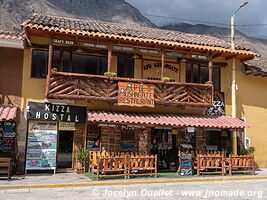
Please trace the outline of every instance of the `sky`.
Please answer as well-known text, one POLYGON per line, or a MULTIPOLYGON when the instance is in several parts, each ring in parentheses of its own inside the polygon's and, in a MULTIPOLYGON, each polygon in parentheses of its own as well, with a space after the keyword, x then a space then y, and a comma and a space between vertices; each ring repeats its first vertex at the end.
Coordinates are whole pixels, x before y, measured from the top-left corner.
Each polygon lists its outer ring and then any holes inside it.
MULTIPOLYGON (((141 11, 142 14, 173 17, 186 19, 190 19, 204 21, 220 23, 230 25, 230 20, 233 13, 245 0, 125 0, 129 3, 141 11)), ((267 38, 267 5, 267 0, 247 0, 248 4, 244 7, 240 9, 236 15, 236 19, 235 23, 238 25, 250 24, 266 24, 266 25, 254 26, 238 26, 237 29, 242 32, 250 36, 261 37, 267 38)), ((195 24, 199 22, 192 22, 184 20, 149 16, 144 15, 150 20, 157 25, 163 25, 171 23, 186 23, 195 24)), ((205 23, 208 25, 215 25, 213 24, 205 23)), ((219 26, 225 26, 223 25, 216 25, 219 26)))

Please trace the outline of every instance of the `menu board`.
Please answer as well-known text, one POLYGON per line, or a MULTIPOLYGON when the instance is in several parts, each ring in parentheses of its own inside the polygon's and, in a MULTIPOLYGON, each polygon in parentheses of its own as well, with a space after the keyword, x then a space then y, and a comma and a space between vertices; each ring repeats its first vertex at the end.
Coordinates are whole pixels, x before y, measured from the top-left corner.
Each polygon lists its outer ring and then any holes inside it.
POLYGON ((15 122, 11 121, 2 121, 4 122, 0 122, 0 153, 13 153, 15 152, 15 148, 16 130, 16 126, 15 122))
POLYGON ((27 149, 26 166, 26 170, 36 170, 41 169, 39 170, 52 169, 56 169, 56 161, 57 139, 57 123, 55 122, 30 121, 29 121, 28 132, 27 149))
POLYGON ((180 175, 185 176, 192 176, 192 156, 191 154, 181 153, 180 158, 180 175))
POLYGON ((99 126, 90 124, 89 126, 88 124, 87 135, 87 139, 86 146, 89 151, 96 151, 100 150, 100 138, 101 128, 99 126))

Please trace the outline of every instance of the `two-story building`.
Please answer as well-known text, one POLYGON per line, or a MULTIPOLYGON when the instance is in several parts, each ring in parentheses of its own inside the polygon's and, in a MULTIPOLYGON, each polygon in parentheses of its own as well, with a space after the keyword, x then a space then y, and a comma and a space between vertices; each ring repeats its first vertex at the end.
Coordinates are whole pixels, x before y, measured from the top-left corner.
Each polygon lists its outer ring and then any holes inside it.
MULTIPOLYGON (((75 153, 78 147, 85 147, 89 150, 126 151, 136 151, 155 154, 159 154, 159 168, 167 168, 176 162, 179 148, 183 144, 189 144, 196 150, 214 150, 230 152, 236 151, 239 141, 234 133, 238 132, 237 137, 246 134, 254 141, 264 141, 264 139, 254 138, 254 134, 262 134, 258 127, 263 128, 267 125, 258 125, 264 118, 256 122, 253 117, 259 113, 266 114, 265 94, 261 84, 265 79, 246 76, 243 72, 242 62, 253 59, 255 54, 246 49, 238 48, 232 51, 230 44, 222 40, 212 37, 151 28, 134 25, 129 25, 90 20, 75 19, 37 14, 22 24, 26 34, 23 63, 21 99, 21 110, 20 123, 18 127, 18 148, 21 160, 26 161, 26 170, 68 168, 74 167, 75 153), (233 58, 236 63, 236 81, 238 86, 237 97, 237 115, 240 119, 231 117, 231 79, 233 58), (261 100, 253 100, 252 94, 262 89, 261 100), (246 105, 249 98, 254 106, 246 105), (258 101, 262 101, 261 106, 257 105, 258 101), (251 88, 250 92, 246 92, 246 88, 251 88), (255 107, 257 112, 252 112, 255 107)), ((262 146, 257 148, 256 161, 265 167, 264 155, 261 151, 262 146)))

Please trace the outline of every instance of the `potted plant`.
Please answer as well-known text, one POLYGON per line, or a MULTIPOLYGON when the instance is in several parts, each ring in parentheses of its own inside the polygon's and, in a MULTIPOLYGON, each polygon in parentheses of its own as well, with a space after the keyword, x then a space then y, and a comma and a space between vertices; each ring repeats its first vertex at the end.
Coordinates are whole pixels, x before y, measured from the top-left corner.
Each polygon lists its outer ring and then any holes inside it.
POLYGON ((170 82, 171 81, 170 77, 164 77, 161 79, 165 82, 170 82))
POLYGON ((117 74, 114 72, 105 72, 104 75, 108 77, 117 77, 117 74))
POLYGON ((78 149, 76 153, 76 171, 77 173, 84 169, 85 164, 88 158, 88 154, 87 150, 81 147, 79 148, 78 149))

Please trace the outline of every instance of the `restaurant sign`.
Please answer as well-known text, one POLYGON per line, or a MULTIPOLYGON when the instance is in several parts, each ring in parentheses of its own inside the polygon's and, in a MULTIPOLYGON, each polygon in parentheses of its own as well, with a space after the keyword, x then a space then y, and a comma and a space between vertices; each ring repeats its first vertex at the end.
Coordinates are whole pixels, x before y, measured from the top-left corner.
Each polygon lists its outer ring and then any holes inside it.
POLYGON ((63 105, 48 103, 43 103, 29 102, 28 104, 27 119, 34 120, 56 121, 84 123, 85 123, 86 117, 86 107, 63 105))
POLYGON ((118 105, 134 106, 141 107, 145 106, 150 107, 154 107, 154 85, 152 84, 135 83, 131 82, 118 82, 118 105))

